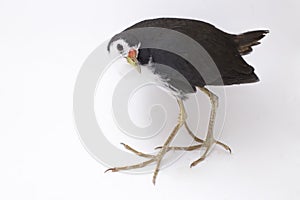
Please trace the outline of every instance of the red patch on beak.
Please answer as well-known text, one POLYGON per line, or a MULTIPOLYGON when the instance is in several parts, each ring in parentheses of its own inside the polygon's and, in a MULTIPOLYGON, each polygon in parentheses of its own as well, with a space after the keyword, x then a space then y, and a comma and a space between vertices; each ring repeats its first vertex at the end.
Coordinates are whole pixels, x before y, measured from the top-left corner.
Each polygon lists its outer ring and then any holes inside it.
POLYGON ((131 58, 136 58, 137 56, 137 51, 135 49, 131 49, 128 53, 128 57, 131 58))

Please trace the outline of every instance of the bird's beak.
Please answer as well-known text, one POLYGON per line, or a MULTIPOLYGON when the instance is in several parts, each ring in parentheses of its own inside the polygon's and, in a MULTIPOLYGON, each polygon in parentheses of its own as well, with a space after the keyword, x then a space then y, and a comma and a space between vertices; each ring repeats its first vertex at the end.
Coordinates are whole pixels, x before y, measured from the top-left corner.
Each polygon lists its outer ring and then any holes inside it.
POLYGON ((130 56, 126 57, 128 63, 134 67, 140 74, 141 72, 141 68, 139 64, 138 65, 138 61, 137 58, 133 57, 128 57, 130 56))

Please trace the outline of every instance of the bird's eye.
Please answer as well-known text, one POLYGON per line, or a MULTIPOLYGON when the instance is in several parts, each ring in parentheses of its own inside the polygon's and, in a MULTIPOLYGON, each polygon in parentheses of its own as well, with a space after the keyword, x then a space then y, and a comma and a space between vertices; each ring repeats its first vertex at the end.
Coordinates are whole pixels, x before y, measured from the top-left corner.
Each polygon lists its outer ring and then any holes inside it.
POLYGON ((117 48, 119 51, 123 51, 123 46, 121 44, 117 44, 117 48))

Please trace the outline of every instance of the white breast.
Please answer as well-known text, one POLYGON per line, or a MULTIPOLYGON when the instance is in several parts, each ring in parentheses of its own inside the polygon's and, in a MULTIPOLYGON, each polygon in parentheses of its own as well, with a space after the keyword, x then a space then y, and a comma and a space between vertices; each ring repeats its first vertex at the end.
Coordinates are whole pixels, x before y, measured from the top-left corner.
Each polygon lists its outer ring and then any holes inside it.
POLYGON ((169 93, 179 99, 183 99, 183 100, 188 98, 186 94, 185 94, 180 90, 179 90, 168 83, 169 79, 164 78, 162 77, 158 74, 154 74, 154 71, 152 67, 151 66, 151 61, 150 63, 146 65, 142 65, 141 68, 142 71, 141 72, 147 79, 148 80, 152 82, 155 82, 158 87, 169 93))

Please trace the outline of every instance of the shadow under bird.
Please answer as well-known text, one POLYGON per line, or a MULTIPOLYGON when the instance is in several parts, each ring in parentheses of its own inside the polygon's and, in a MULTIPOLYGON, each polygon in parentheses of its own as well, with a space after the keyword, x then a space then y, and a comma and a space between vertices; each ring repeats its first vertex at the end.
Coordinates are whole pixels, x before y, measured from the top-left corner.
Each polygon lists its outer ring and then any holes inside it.
POLYGON ((203 155, 189 166, 193 167, 205 159, 213 144, 218 144, 230 152, 232 151, 227 145, 215 139, 213 134, 215 118, 218 105, 218 97, 206 87, 211 85, 222 86, 257 82, 259 79, 254 72, 254 68, 245 62, 242 56, 250 53, 253 46, 260 44, 259 40, 263 38, 268 32, 267 30, 260 30, 247 32, 240 34, 230 34, 223 31, 208 23, 196 20, 175 18, 156 18, 142 21, 133 25, 122 32, 112 37, 108 45, 108 51, 115 50, 131 64, 139 73, 143 73, 143 70, 149 70, 156 78, 157 84, 172 94, 176 99, 178 103, 180 112, 179 113, 178 122, 169 136, 162 146, 157 148, 160 151, 155 155, 142 153, 123 143, 125 148, 142 157, 146 157, 146 161, 134 165, 111 168, 107 170, 113 172, 145 167, 151 163, 156 163, 156 165, 152 180, 154 185, 160 168, 161 162, 166 153, 171 150, 181 150, 190 151, 205 148, 203 155), (208 131, 204 140, 195 136, 186 123, 187 115, 183 102, 188 98, 188 94, 197 92, 197 88, 209 97, 211 104, 211 109, 208 127, 208 131), (186 147, 180 147, 170 146, 171 143, 178 131, 183 126, 186 128, 190 136, 200 144, 186 147))

